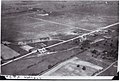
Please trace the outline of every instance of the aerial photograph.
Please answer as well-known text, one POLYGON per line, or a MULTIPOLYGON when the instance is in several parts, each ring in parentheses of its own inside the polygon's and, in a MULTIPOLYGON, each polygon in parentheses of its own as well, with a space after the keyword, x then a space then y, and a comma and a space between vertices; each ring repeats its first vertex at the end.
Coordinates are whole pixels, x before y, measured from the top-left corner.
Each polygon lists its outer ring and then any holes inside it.
POLYGON ((39 76, 43 77, 48 76, 116 76, 118 71, 118 56, 119 34, 119 1, 115 0, 114 1, 108 0, 78 0, 2 0, 1 3, 1 59, 0 57, 1 65, 1 75, 10 75, 14 76, 19 75, 26 76, 39 76))

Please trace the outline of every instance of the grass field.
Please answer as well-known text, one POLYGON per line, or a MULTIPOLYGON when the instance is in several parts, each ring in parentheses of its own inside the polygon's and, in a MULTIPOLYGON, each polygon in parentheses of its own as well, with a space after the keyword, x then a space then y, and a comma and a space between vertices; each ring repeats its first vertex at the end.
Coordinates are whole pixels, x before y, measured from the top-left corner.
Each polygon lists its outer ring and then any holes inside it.
POLYGON ((8 47, 4 45, 1 45, 1 51, 2 51, 1 55, 3 59, 4 60, 12 58, 20 55, 20 54, 8 47))
POLYGON ((63 62, 48 72, 42 75, 45 76, 89 76, 93 75, 93 73, 104 68, 101 67, 88 62, 80 60, 79 58, 75 57, 74 57, 68 60, 63 62), (85 69, 83 69, 83 66, 85 66, 85 69))
MULTIPOLYGON (((118 22, 118 2, 114 1, 115 2, 100 2, 102 1, 95 2, 97 1, 89 2, 91 1, 83 2, 76 1, 74 2, 55 2, 47 2, 41 1, 43 2, 33 2, 35 1, 29 2, 18 2, 14 1, 12 2, 3 2, 2 5, 2 25, 1 27, 2 41, 10 41, 10 42, 27 40, 31 39, 35 39, 45 37, 49 37, 56 38, 62 40, 67 40, 74 37, 90 32, 99 28, 102 27, 118 22), (41 16, 37 15, 41 12, 33 11, 35 12, 27 10, 32 7, 33 8, 41 8, 48 12, 50 14, 47 16, 41 16)), ((110 52, 115 49, 117 50, 118 32, 118 25, 115 26, 109 29, 110 32, 109 32, 101 34, 98 32, 95 33, 94 36, 86 36, 88 40, 93 41, 94 41, 98 39, 104 38, 105 40, 92 45, 85 45, 85 43, 82 49, 81 47, 82 43, 78 44, 77 44, 75 40, 71 41, 55 46, 51 48, 46 48, 49 50, 47 51, 57 52, 55 53, 39 57, 35 55, 39 54, 37 53, 31 54, 31 56, 26 57, 17 61, 10 63, 2 67, 1 70, 2 74, 23 75, 42 75, 42 74, 58 64, 67 60, 75 56, 84 61, 86 61, 102 67, 105 68, 112 62, 113 62, 118 59, 117 58, 117 52, 114 56, 112 52, 113 59, 114 57, 117 59, 113 60, 108 60, 107 57, 112 55, 106 54, 108 55, 104 54, 101 55, 106 55, 106 59, 104 59, 97 57, 92 57, 92 55, 97 55, 95 54, 90 51, 91 49, 95 49, 99 51, 107 50, 107 52, 110 52), (107 39, 104 37, 111 37, 111 39, 107 39), (111 45, 115 47, 110 47, 110 43, 112 43, 111 45), (107 42, 107 44, 104 43, 107 42)), ((22 55, 26 54, 28 52, 20 48, 21 47, 17 45, 13 45, 9 44, 11 45, 6 45, 9 47, 22 55)), ((30 46, 38 48, 41 48, 40 42, 36 42, 38 43, 33 43, 27 44, 30 46)), ((49 42, 44 42, 47 46, 52 45, 59 42, 60 41, 47 41, 49 42)), ((3 50, 2 51, 3 54, 6 50, 7 49, 2 46, 3 50)), ((16 54, 17 53, 10 52, 8 50, 8 54, 13 53, 12 55, 16 54)), ((117 72, 115 71, 117 70, 111 67, 110 69, 114 69, 113 73, 114 72, 117 72)))
POLYGON ((63 2, 58 2, 54 1, 50 2, 43 1, 39 2, 4 2, 3 0, 2 9, 2 13, 3 15, 7 13, 8 12, 10 12, 12 13, 7 15, 10 17, 2 17, 2 29, 1 27, 2 33, 2 40, 12 41, 16 41, 30 39, 34 39, 42 37, 47 37, 51 35, 63 34, 67 35, 65 34, 71 35, 72 32, 77 29, 78 31, 81 28, 89 30, 94 30, 100 27, 107 26, 108 24, 115 23, 117 20, 118 22, 118 3, 116 2, 108 2, 108 4, 105 4, 105 2, 81 2, 77 1, 71 2, 73 1, 63 2), (33 8, 41 8, 49 12, 53 12, 48 15, 50 16, 48 16, 43 17, 36 15, 40 13, 37 12, 33 13, 27 11, 26 10, 32 7, 33 8), (11 14, 13 13, 11 12, 18 12, 18 15, 11 14), (26 11, 25 13, 26 14, 22 13, 22 11, 26 11), (11 7, 12 9, 8 11, 11 7), (17 8, 18 8, 18 10, 14 10, 17 8))

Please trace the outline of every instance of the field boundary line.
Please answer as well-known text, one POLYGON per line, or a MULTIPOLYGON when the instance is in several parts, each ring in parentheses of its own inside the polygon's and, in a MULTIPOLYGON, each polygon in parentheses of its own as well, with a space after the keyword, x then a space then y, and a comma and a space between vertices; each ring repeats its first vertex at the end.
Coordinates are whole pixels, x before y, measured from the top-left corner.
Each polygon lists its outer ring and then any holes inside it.
MULTIPOLYGON (((108 28, 112 26, 118 25, 120 23, 118 22, 104 27, 102 27, 94 31, 87 33, 84 34, 71 39, 61 42, 60 42, 56 44, 51 45, 44 48, 49 48, 62 44, 76 39, 87 35, 91 34, 95 32, 99 32, 97 31, 102 30, 108 28)), ((17 58, 9 61, 7 62, 2 64, 1 66, 7 65, 8 64, 12 62, 20 59, 30 55, 37 52, 37 50, 33 52, 32 52, 17 58)))
POLYGON ((56 44, 54 44, 50 46, 46 47, 47 48, 48 48, 62 44, 70 41, 84 36, 91 34, 100 30, 102 30, 108 28, 112 26, 114 26, 120 23, 115 23, 110 25, 109 25, 105 27, 102 27, 94 31, 87 33, 84 34, 71 39, 63 41, 64 42, 60 42, 56 44))
POLYGON ((32 52, 27 54, 14 59, 2 64, 1 66, 3 66, 15 61, 25 57, 30 55, 36 52, 32 52))
MULTIPOLYGON (((70 27, 74 27, 77 28, 77 27, 65 24, 59 23, 54 21, 46 20, 40 18, 36 18, 28 16, 31 18, 42 21, 52 23, 61 25, 70 27)), ((87 31, 92 31, 94 30, 83 29, 85 28, 79 28, 79 29, 87 31)))
POLYGON ((109 65, 108 67, 96 74, 93 76, 96 76, 106 71, 107 70, 117 62, 117 59, 116 61, 109 65))

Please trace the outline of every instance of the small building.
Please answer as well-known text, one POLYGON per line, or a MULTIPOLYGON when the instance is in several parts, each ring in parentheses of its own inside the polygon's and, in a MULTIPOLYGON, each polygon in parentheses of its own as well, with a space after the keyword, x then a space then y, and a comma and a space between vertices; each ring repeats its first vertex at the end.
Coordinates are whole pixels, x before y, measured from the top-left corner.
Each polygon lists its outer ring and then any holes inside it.
POLYGON ((37 48, 33 47, 35 48, 30 49, 29 52, 37 51, 39 49, 37 48))
POLYGON ((7 45, 8 44, 12 44, 10 42, 6 41, 2 41, 3 44, 7 45))
POLYGON ((26 42, 24 42, 20 41, 19 43, 18 41, 18 45, 26 45, 26 42))
POLYGON ((41 41, 51 40, 50 39, 49 37, 44 37, 39 39, 41 41))

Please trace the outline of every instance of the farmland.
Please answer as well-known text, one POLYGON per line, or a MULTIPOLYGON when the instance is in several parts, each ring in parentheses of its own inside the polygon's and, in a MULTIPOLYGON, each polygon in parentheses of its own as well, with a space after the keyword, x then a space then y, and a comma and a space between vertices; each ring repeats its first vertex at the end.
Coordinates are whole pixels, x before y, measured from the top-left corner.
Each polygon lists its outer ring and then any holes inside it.
POLYGON ((8 40, 12 41, 21 40, 31 39, 53 35, 62 34, 66 34, 66 33, 70 35, 72 31, 81 29, 81 28, 89 30, 94 30, 100 27, 106 26, 113 23, 118 21, 118 10, 117 12, 118 3, 116 2, 108 2, 108 4, 105 4, 105 2, 92 2, 94 3, 88 2, 72 2, 74 3, 67 1, 69 2, 47 2, 45 1, 37 3, 38 2, 28 2, 30 1, 23 3, 25 2, 6 2, 6 4, 3 0, 3 8, 2 6, 3 12, 2 10, 3 15, 7 14, 9 16, 2 16, 2 37, 3 35, 2 40, 8 40), (39 8, 44 10, 47 12, 52 12, 48 15, 50 16, 39 16, 36 14, 42 13, 40 12, 34 11, 36 12, 29 12, 29 7, 30 8, 39 8), (15 11, 18 12, 16 15, 12 14, 14 10, 17 8, 19 9, 15 11), (11 8, 9 11, 11 14, 8 14, 7 7, 9 10, 9 6, 11 8), (24 8, 26 11, 27 12, 23 13, 21 12, 24 8), (100 9, 99 10, 98 12, 96 8, 100 9), (61 8, 62 6, 66 6, 62 8, 61 8), (112 13, 110 13, 108 12, 112 11, 112 13), (19 14, 19 11, 20 12, 22 13, 19 14), (83 9, 88 9, 86 10, 83 9), (60 10, 59 8, 60 6, 60 10), (88 8, 89 6, 89 10, 88 8), (27 8, 28 10, 26 10, 27 8), (98 5, 95 5, 96 4, 98 5), (11 7, 12 5, 12 8, 11 7), (52 7, 49 7, 50 6, 52 7), (63 25, 64 24, 66 25, 63 25), (68 26, 69 25, 71 26, 68 26))
MULTIPOLYGON (((5 1, 2 1, 2 18, 1 16, 2 21, 1 25, 2 43, 2 53, 3 57, 7 57, 9 58, 3 58, 2 62, 6 65, 1 66, 1 71, 3 75, 38 75, 43 76, 47 74, 48 76, 52 76, 56 75, 61 76, 90 76, 99 75, 108 76, 116 74, 117 67, 112 66, 104 72, 99 74, 102 71, 118 60, 118 38, 119 34, 118 11, 118 2, 116 1, 87 1, 86 2, 82 1, 50 1, 52 2, 46 1, 13 1, 9 2, 5 1), (7 56, 4 53, 7 47, 11 49, 15 52, 7 51, 8 52, 7 56), (75 60, 71 63, 69 61, 66 65, 65 62, 74 58, 78 58, 75 60), (41 54, 39 50, 44 48, 46 52, 41 54), (41 40, 46 38, 50 38, 47 40, 41 40), (85 68, 84 66, 81 62, 85 63, 85 68), (35 49, 36 53, 32 53, 35 49), (31 55, 24 56, 29 53, 31 55), (71 68, 73 71, 68 70, 71 68), (102 28, 106 29, 98 30, 102 28), (9 43, 5 43, 6 40, 9 43), (76 63, 77 60, 80 63, 76 63), (109 73, 110 70, 113 73, 109 73), (5 64, 10 61, 12 62, 5 64), (84 37, 81 39, 82 35, 84 37), (100 68, 101 69, 97 69, 97 67, 100 68), (22 44, 18 44, 21 42, 22 44), (58 71, 53 71, 56 70, 58 71)), ((114 65, 117 66, 119 65, 114 65)))

